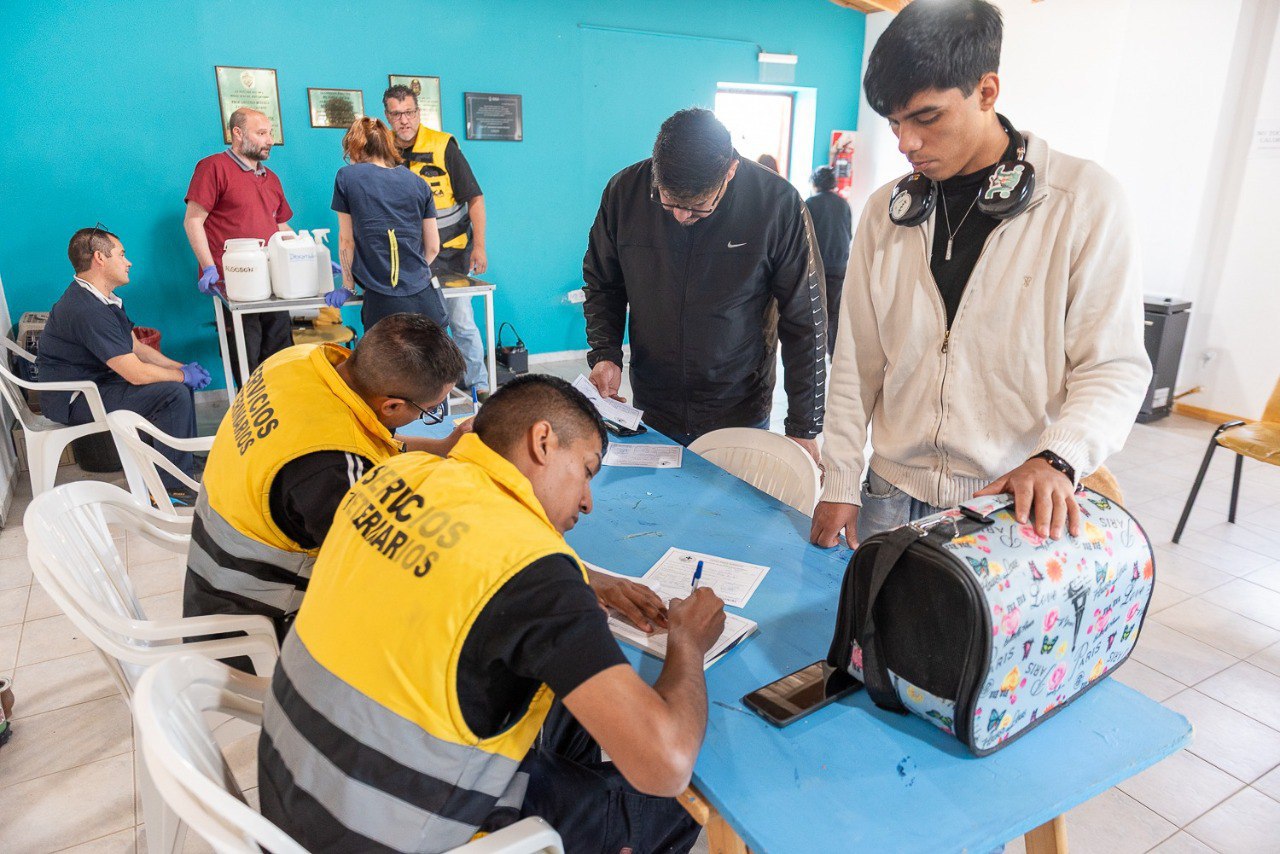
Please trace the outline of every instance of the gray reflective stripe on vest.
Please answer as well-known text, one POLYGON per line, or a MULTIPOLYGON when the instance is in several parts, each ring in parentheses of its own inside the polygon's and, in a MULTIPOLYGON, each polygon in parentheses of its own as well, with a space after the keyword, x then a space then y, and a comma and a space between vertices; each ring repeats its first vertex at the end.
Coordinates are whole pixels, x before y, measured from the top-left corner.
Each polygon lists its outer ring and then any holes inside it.
POLYGON ((445 851, 466 844, 477 829, 418 808, 388 793, 348 777, 300 733, 277 704, 269 700, 264 706, 263 729, 298 787, 308 793, 343 826, 393 849, 404 852, 445 851))
POLYGON ((528 773, 522 771, 516 773, 507 788, 506 793, 495 803, 495 810, 506 808, 518 810, 522 808, 530 778, 528 773))
MULTIPOLYGON (((215 588, 251 599, 289 614, 298 611, 304 593, 296 585, 259 579, 235 568, 223 566, 193 540, 189 548, 188 567, 215 588)), ((271 565, 304 579, 310 577, 315 558, 303 552, 289 552, 260 542, 241 533, 209 506, 206 492, 202 491, 197 501, 196 514, 209 537, 231 556, 271 565)))
POLYGON ((443 209, 437 209, 437 227, 441 229, 456 225, 462 222, 469 212, 466 203, 459 203, 451 207, 443 209))
MULTIPOLYGON (((280 663, 293 688, 311 707, 353 738, 395 760, 401 765, 470 790, 505 799, 512 795, 511 780, 519 764, 506 757, 486 753, 469 746, 451 743, 432 736, 415 723, 395 713, 348 685, 315 660, 295 632, 287 636, 281 652, 280 663)), ((522 790, 519 801, 509 805, 520 806, 524 800, 522 790)))

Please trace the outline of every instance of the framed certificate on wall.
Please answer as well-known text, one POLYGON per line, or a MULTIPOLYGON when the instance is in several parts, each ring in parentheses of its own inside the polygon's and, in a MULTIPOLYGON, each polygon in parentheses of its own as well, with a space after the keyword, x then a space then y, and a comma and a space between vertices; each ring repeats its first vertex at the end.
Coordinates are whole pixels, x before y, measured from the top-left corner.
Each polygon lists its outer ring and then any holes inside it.
POLYGON ((466 117, 466 138, 470 140, 523 141, 522 113, 522 96, 516 94, 478 93, 464 92, 466 117))
POLYGON ((215 66, 215 70, 224 143, 230 145, 231 139, 228 123, 231 115, 237 108, 246 107, 262 112, 272 123, 273 145, 283 145, 284 141, 276 69, 221 66, 215 66))
POLYGON ((393 75, 388 76, 390 86, 401 85, 407 86, 416 95, 419 107, 421 123, 437 131, 443 131, 440 80, 438 76, 393 75))
POLYGON ((308 88, 308 98, 311 126, 321 128, 348 128, 359 118, 364 117, 363 104, 363 94, 362 90, 308 88))

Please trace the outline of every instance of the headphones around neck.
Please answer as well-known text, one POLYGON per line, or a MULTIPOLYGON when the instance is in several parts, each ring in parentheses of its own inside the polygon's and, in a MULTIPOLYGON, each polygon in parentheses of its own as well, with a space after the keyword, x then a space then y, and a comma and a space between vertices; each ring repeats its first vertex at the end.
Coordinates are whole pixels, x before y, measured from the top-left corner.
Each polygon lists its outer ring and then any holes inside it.
MULTIPOLYGON (((981 213, 1002 220, 1012 218, 1027 208, 1035 188, 1035 168, 1025 160, 1026 143, 1023 137, 1004 116, 997 114, 1000 123, 1015 145, 1016 150, 1015 159, 998 162, 988 179, 988 187, 980 193, 976 206, 981 213)), ((894 188, 889 205, 889 217, 894 224, 905 227, 914 227, 926 221, 936 206, 940 190, 938 183, 916 171, 899 181, 894 188)))

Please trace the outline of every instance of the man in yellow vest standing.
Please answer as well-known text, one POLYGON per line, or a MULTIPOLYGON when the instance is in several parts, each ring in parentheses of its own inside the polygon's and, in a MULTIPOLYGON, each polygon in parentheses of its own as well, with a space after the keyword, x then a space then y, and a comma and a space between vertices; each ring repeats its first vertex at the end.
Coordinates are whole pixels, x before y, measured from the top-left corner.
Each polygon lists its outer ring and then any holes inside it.
POLYGON ((262 614, 272 619, 282 639, 307 589, 313 563, 344 493, 368 471, 406 448, 446 455, 465 430, 458 428, 447 439, 395 438, 394 431, 420 418, 431 425, 444 419, 443 400, 462 374, 463 362, 457 348, 440 326, 418 314, 401 313, 388 316, 368 330, 353 352, 336 345, 297 345, 268 358, 241 388, 217 432, 209 457, 194 517, 184 593, 184 615, 227 614, 262 614))
MULTIPOLYGON (((408 86, 396 85, 387 89, 383 96, 384 110, 406 166, 431 186, 437 211, 436 223, 440 233, 441 251, 431 265, 434 273, 482 274, 487 270, 485 202, 481 189, 455 138, 450 134, 423 125, 416 94, 408 86)), ((462 384, 469 390, 474 389, 483 399, 489 392, 484 356, 485 350, 469 298, 445 300, 451 331, 466 361, 466 374, 462 384)))
POLYGON ((706 586, 671 604, 667 656, 655 686, 646 684, 624 658, 587 583, 587 572, 563 536, 592 505, 590 482, 599 469, 608 438, 598 415, 582 394, 554 376, 525 375, 497 390, 476 417, 475 427, 444 460, 425 454, 404 454, 371 471, 345 495, 320 553, 312 586, 282 650, 265 703, 258 758, 261 812, 310 852, 443 852, 530 814, 544 817, 561 833, 566 851, 685 852, 694 844, 699 830, 674 797, 686 788, 706 730, 707 701, 702 658, 724 628, 723 602, 706 586))

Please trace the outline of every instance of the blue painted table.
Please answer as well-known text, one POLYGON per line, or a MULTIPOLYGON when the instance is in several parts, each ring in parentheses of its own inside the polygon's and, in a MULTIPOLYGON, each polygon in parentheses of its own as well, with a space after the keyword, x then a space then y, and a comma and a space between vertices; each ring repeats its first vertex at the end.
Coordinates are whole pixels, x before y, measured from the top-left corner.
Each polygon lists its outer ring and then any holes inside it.
MULTIPOLYGON (((710 826, 713 850, 741 850, 741 843, 724 832, 721 819, 754 851, 771 853, 843 851, 894 852, 987 851, 1026 833, 1028 851, 1066 851, 1063 813, 1179 750, 1191 740, 1189 721, 1120 683, 1107 679, 1041 727, 993 755, 977 760, 957 741, 920 719, 876 710, 863 690, 780 730, 742 706, 741 696, 826 655, 834 626, 838 591, 851 550, 823 550, 808 544, 809 519, 687 451, 680 470, 605 467, 593 482, 595 509, 566 537, 582 558, 621 573, 640 576, 672 545, 771 567, 743 613, 758 622, 760 629, 708 670, 709 724, 692 783, 712 809, 690 804, 690 811, 710 826)), ((656 680, 661 662, 624 645, 625 654, 649 682, 656 680)), ((667 442, 652 431, 629 442, 667 442)))

